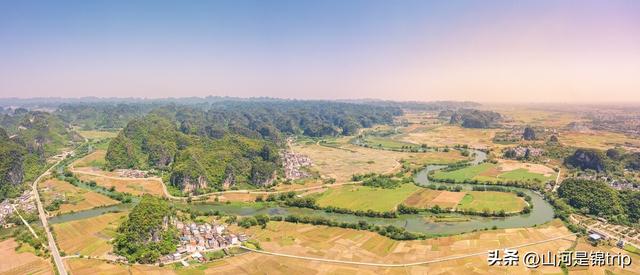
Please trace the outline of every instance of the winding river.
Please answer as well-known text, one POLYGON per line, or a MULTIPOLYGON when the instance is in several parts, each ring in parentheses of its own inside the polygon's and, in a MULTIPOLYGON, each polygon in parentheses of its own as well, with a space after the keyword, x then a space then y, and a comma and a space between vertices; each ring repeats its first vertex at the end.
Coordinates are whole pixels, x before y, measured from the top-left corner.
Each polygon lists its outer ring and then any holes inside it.
MULTIPOLYGON (((403 227, 409 231, 434 234, 454 234, 495 227, 502 228, 530 227, 548 222, 554 218, 554 212, 552 206, 539 194, 530 190, 521 188, 512 188, 524 192, 532 198, 533 209, 529 214, 499 218, 491 218, 475 216, 466 216, 459 214, 447 214, 451 216, 458 216, 466 219, 465 221, 451 222, 434 222, 432 218, 433 214, 427 213, 415 215, 403 215, 394 219, 360 217, 348 214, 326 213, 325 211, 300 208, 273 206, 272 204, 226 204, 222 203, 216 204, 182 204, 184 206, 203 211, 215 211, 242 216, 261 214, 274 215, 285 215, 294 214, 320 216, 334 219, 340 222, 350 222, 365 221, 369 223, 383 226, 388 225, 403 227)), ((132 208, 132 204, 123 204, 114 206, 100 208, 67 214, 51 218, 49 222, 53 224, 97 216, 112 211, 120 211, 132 208)), ((447 167, 442 165, 430 165, 416 175, 415 182, 419 185, 425 186, 429 184, 427 177, 428 172, 447 167)), ((486 153, 476 150, 472 150, 475 156, 472 165, 477 165, 486 159, 486 153)), ((464 190, 469 190, 474 186, 470 184, 451 184, 461 186, 464 190)))

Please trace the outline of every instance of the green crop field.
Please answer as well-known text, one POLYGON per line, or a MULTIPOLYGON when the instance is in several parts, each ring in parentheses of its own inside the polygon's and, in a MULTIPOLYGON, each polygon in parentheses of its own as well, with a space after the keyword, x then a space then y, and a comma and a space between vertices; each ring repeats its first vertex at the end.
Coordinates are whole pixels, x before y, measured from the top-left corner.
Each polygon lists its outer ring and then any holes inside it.
POLYGON ((320 195, 317 200, 318 205, 322 207, 331 206, 356 210, 392 211, 396 206, 402 202, 413 193, 421 188, 411 184, 405 184, 397 188, 391 189, 374 188, 365 186, 345 186, 338 188, 328 190, 320 195))
POLYGON ((458 209, 467 209, 477 211, 482 211, 486 210, 491 211, 498 211, 503 210, 506 212, 514 212, 521 211, 526 205, 525 201, 514 193, 506 192, 480 191, 468 191, 458 205, 458 209))
POLYGON ((483 182, 500 182, 509 181, 532 182, 538 182, 542 183, 554 179, 554 175, 546 176, 543 174, 533 172, 525 168, 521 168, 509 171, 501 171, 501 167, 498 165, 490 163, 483 163, 476 166, 471 166, 452 171, 437 171, 432 177, 437 180, 452 180, 456 182, 462 182, 466 180, 477 180, 483 182))
POLYGON ((509 180, 513 180, 538 181, 543 182, 553 177, 545 177, 544 175, 530 172, 526 169, 522 168, 514 170, 503 173, 498 176, 499 179, 509 180))
POLYGON ((471 166, 456 170, 452 171, 438 171, 432 176, 437 179, 452 179, 457 182, 461 182, 465 180, 473 179, 480 174, 492 168, 495 168, 496 165, 489 163, 483 163, 475 166, 471 166))

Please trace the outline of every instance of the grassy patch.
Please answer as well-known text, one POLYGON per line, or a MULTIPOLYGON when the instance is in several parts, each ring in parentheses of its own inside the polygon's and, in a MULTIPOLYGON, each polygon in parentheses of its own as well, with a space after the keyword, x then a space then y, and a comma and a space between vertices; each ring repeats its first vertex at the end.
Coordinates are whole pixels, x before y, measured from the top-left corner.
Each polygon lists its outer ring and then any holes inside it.
POLYGON ((404 184, 399 187, 394 189, 386 189, 363 186, 345 186, 338 188, 328 190, 319 196, 317 200, 318 205, 322 207, 331 206, 356 210, 363 210, 386 211, 394 210, 396 206, 402 202, 413 193, 421 188, 411 184, 404 184))
POLYGON ((458 209, 467 209, 477 211, 482 211, 486 210, 491 211, 498 211, 503 210, 506 212, 512 212, 521 211, 526 204, 524 200, 516 195, 515 193, 507 192, 479 191, 468 191, 458 205, 458 209))
POLYGON ((432 176, 436 179, 440 179, 444 180, 446 179, 453 180, 456 182, 461 182, 466 180, 470 180, 474 178, 484 172, 492 168, 494 168, 497 166, 495 164, 487 163, 483 163, 475 166, 471 166, 456 170, 452 171, 438 171, 432 176))
POLYGON ((549 177, 545 177, 544 175, 530 172, 526 169, 522 168, 510 171, 501 174, 497 177, 500 179, 512 181, 524 180, 527 181, 538 181, 543 182, 549 179, 549 177))
POLYGON ((438 171, 433 174, 432 178, 439 180, 459 182, 463 182, 471 180, 475 180, 483 182, 512 182, 516 181, 521 182, 526 182, 543 183, 548 181, 554 179, 554 175, 546 175, 534 172, 526 168, 518 168, 513 170, 505 171, 501 164, 483 163, 475 166, 470 166, 460 169, 452 171, 438 171))

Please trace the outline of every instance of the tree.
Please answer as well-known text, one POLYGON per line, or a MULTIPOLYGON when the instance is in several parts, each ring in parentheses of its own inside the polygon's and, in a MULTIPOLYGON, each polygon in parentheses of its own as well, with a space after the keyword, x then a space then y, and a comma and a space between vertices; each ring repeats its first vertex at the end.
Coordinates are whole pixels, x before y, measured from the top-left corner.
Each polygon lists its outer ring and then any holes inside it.
POLYGON ((536 138, 535 132, 533 128, 529 127, 527 127, 524 129, 523 138, 525 140, 535 140, 536 138))
POLYGON ((558 190, 559 197, 565 199, 568 204, 577 209, 584 209, 587 214, 611 216, 623 213, 623 209, 620 199, 616 190, 610 187, 605 182, 580 179, 567 179, 563 181, 558 190))

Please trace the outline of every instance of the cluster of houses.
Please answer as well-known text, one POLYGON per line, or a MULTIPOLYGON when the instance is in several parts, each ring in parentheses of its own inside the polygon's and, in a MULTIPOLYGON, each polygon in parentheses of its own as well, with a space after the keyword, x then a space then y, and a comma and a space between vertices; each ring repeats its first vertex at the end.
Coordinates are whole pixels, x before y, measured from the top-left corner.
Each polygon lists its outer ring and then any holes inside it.
POLYGON ((617 180, 615 179, 608 182, 611 187, 617 190, 627 190, 640 191, 640 184, 635 183, 624 180, 617 180))
POLYGON ((11 199, 6 199, 0 203, 0 226, 7 228, 15 225, 7 223, 6 219, 13 214, 15 208, 11 205, 15 205, 16 208, 26 212, 31 212, 36 211, 36 207, 32 197, 32 193, 28 189, 19 197, 13 200, 13 204, 11 199))
POLYGON ((148 174, 148 172, 146 171, 130 169, 118 169, 114 171, 121 177, 132 178, 146 178, 148 174))
POLYGON ((507 157, 518 159, 526 158, 524 157, 526 156, 532 158, 541 156, 544 152, 544 150, 540 148, 537 148, 529 146, 519 146, 509 149, 511 155, 507 157))
POLYGON ((598 180, 606 182, 609 186, 619 191, 624 190, 640 191, 640 185, 636 182, 632 182, 627 180, 623 178, 615 178, 604 175, 595 174, 587 173, 583 173, 576 178, 591 180, 598 180))
POLYGON ((201 252, 220 250, 233 246, 241 244, 241 242, 247 241, 248 237, 244 233, 234 234, 228 231, 225 225, 221 224, 211 223, 198 224, 194 223, 185 223, 178 221, 172 222, 179 232, 180 236, 180 243, 176 253, 162 257, 161 261, 166 262, 177 261, 189 256, 196 260, 204 261, 204 257, 202 256, 201 252))
POLYGON ((288 151, 283 153, 284 167, 285 175, 286 179, 294 180, 304 178, 310 176, 308 172, 301 170, 302 167, 309 166, 313 164, 310 158, 304 155, 288 151))

